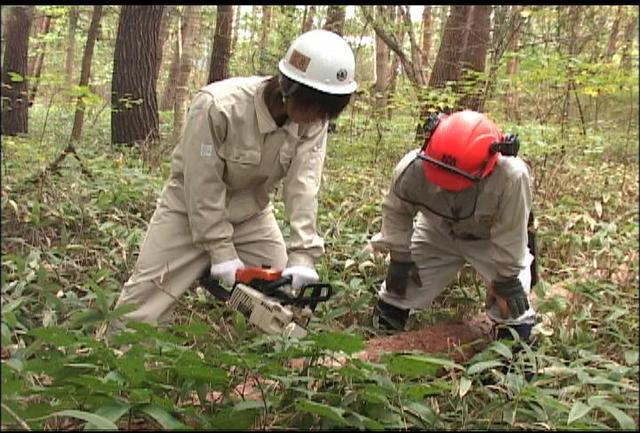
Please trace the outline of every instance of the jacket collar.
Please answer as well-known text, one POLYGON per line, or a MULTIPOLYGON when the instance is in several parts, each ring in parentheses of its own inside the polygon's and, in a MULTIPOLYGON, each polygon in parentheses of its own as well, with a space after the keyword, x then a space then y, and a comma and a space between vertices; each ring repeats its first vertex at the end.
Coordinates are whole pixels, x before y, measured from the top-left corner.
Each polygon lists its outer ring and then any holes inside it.
MULTIPOLYGON (((279 128, 275 122, 268 109, 264 100, 263 96, 267 81, 260 85, 254 97, 254 101, 259 129, 260 133, 265 134, 275 131, 279 128)), ((290 135, 300 138, 301 126, 297 123, 287 120, 282 127, 290 135)))

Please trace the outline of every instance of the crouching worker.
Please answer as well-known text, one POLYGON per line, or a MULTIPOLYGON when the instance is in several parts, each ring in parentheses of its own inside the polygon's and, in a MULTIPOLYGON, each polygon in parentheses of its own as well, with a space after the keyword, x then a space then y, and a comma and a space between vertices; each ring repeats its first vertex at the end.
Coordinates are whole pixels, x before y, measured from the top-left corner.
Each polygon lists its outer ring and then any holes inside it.
MULTIPOLYGON (((403 330, 410 310, 426 308, 448 285, 465 263, 469 263, 484 279, 487 285, 487 314, 494 324, 511 325, 523 341, 528 341, 534 321, 535 313, 528 300, 532 280, 533 258, 528 245, 528 226, 531 208, 530 174, 527 165, 516 156, 519 145, 517 137, 503 134, 491 120, 481 113, 466 110, 447 115, 433 115, 427 123, 425 143, 421 149, 414 150, 405 155, 395 168, 391 187, 382 204, 382 230, 370 240, 374 251, 390 252, 390 263, 386 277, 380 288, 374 312, 374 325, 381 329, 403 330)), ((497 338, 513 338, 507 327, 496 326, 497 338)))
POLYGON ((171 173, 152 217, 133 272, 123 288, 116 306, 135 304, 138 308, 123 316, 124 320, 157 323, 168 321, 178 298, 207 270, 217 280, 232 286, 237 269, 266 265, 292 276, 293 289, 319 280, 314 264, 324 251, 324 244, 316 229, 317 201, 326 149, 328 120, 337 117, 347 105, 357 85, 354 80, 355 60, 350 45, 336 33, 315 29, 296 38, 279 64, 279 74, 271 77, 251 77, 233 78, 206 85, 195 97, 188 112, 182 138, 172 154, 171 173), (285 209, 290 223, 290 236, 286 245, 274 215, 270 194, 281 181, 285 209))

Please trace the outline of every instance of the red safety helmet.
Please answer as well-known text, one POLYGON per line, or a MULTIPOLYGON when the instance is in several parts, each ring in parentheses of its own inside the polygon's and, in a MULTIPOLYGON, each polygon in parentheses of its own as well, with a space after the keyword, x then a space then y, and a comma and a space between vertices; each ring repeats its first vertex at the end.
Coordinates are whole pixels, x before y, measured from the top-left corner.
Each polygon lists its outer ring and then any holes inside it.
POLYGON ((486 177, 491 173, 496 164, 499 152, 496 144, 504 142, 503 137, 498 127, 488 118, 484 114, 469 110, 465 110, 448 115, 442 114, 432 119, 427 126, 427 137, 418 157, 423 160, 423 171, 426 179, 444 189, 451 191, 460 191, 470 187, 477 181, 486 177))

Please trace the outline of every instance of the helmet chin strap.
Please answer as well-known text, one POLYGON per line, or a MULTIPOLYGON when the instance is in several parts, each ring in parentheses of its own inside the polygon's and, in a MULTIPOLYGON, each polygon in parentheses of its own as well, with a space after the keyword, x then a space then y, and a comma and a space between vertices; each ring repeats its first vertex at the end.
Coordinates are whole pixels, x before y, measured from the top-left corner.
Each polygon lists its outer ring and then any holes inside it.
POLYGON ((284 90, 283 85, 282 74, 280 74, 278 78, 279 83, 280 85, 280 89, 282 97, 282 100, 283 104, 286 104, 286 99, 290 96, 298 89, 299 85, 297 82, 293 81, 292 80, 292 84, 287 91, 284 90))

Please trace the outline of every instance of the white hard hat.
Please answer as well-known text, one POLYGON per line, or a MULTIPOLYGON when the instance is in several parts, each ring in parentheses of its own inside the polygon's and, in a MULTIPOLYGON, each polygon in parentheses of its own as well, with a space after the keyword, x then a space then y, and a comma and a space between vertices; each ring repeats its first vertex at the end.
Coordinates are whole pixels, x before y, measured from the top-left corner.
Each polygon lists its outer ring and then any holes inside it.
POLYGON ((325 30, 318 29, 309 31, 296 38, 289 48, 285 56, 279 63, 279 69, 281 73, 290 79, 320 91, 331 94, 350 94, 356 90, 357 84, 354 79, 355 69, 355 61, 353 53, 347 42, 338 34, 325 30))

